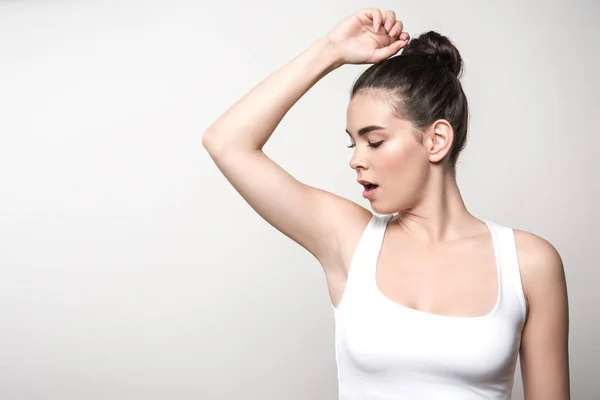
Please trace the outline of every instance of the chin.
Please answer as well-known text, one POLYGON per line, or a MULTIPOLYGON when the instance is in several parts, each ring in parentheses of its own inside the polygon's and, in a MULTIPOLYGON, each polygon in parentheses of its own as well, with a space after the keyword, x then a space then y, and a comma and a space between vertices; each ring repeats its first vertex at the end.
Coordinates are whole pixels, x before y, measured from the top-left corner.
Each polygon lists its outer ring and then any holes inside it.
POLYGON ((372 211, 378 214, 385 215, 390 215, 398 213, 405 209, 402 204, 386 204, 379 200, 373 200, 371 204, 372 211))
POLYGON ((385 207, 385 205, 380 204, 379 205, 377 201, 373 201, 372 203, 371 201, 371 207, 373 211, 374 212, 378 214, 386 215, 395 213, 396 212, 393 208, 385 207))

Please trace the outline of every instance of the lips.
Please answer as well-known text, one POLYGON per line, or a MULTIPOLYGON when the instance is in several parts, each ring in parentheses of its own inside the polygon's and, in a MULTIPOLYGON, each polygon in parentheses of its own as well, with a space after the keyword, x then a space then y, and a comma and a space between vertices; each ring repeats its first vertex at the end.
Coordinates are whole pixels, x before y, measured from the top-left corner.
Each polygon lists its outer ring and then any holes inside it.
POLYGON ((364 180, 358 180, 357 182, 362 185, 363 185, 366 190, 372 190, 378 187, 378 185, 368 181, 364 180))

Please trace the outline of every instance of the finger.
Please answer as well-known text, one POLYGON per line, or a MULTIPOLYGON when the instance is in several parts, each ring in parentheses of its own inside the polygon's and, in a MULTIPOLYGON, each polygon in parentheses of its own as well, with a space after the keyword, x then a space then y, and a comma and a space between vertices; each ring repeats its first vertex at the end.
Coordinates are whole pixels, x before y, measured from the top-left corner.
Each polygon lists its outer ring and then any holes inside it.
POLYGON ((402 22, 403 21, 397 20, 399 21, 396 21, 398 25, 398 29, 399 29, 397 33, 398 34, 402 32, 404 28, 404 26, 402 22))
POLYGON ((361 23, 362 25, 366 27, 370 25, 372 25, 372 19, 373 21, 372 14, 367 10, 360 10, 360 11, 355 14, 355 15, 361 23))
POLYGON ((366 16, 373 20, 373 27, 374 33, 378 31, 381 25, 383 17, 381 11, 381 10, 374 8, 372 9, 367 9, 363 11, 366 16))
POLYGON ((392 37, 396 36, 397 35, 401 32, 401 26, 399 21, 396 21, 389 32, 389 36, 392 37))
POLYGON ((376 9, 375 11, 376 11, 375 15, 377 16, 377 21, 373 21, 375 22, 375 24, 374 28, 375 32, 378 32, 384 21, 384 16, 380 9, 376 9))
POLYGON ((395 54, 403 47, 408 43, 406 41, 397 40, 390 45, 386 47, 376 50, 373 58, 377 61, 387 59, 395 54))
POLYGON ((373 25, 373 15, 372 11, 368 10, 362 10, 357 13, 358 18, 361 22, 366 28, 369 24, 373 25))
POLYGON ((402 31, 403 25, 402 27, 402 22, 398 21, 395 25, 390 32, 389 36, 391 37, 395 37, 399 35, 398 39, 401 40, 405 40, 409 41, 410 37, 409 33, 405 31, 402 31))
POLYGON ((389 10, 385 12, 385 18, 384 27, 385 31, 390 32, 390 29, 392 29, 396 21, 396 16, 394 12, 394 11, 389 10))

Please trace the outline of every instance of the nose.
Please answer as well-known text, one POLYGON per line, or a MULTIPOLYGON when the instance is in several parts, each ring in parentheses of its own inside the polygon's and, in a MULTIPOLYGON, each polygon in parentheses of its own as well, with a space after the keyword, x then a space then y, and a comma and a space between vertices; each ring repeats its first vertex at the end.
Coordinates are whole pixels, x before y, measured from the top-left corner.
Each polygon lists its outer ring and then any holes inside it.
POLYGON ((366 169, 366 163, 364 159, 360 154, 358 151, 355 151, 349 163, 349 165, 352 169, 356 170, 360 168, 366 169))

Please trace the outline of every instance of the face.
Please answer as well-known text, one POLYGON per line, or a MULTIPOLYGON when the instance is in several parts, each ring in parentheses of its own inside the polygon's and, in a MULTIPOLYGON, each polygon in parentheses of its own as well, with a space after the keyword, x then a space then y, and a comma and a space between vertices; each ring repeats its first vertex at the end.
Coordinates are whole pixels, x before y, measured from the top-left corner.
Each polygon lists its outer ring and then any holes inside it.
MULTIPOLYGON (((346 126, 350 136, 349 139, 354 151, 349 166, 357 172, 357 180, 365 180, 378 185, 372 195, 368 197, 374 212, 382 214, 392 214, 415 206, 423 195, 429 178, 431 161, 427 144, 431 143, 425 136, 423 144, 417 141, 412 123, 408 120, 396 118, 383 98, 371 93, 361 93, 354 96, 348 105, 346 126)), ((362 184, 356 189, 363 190, 362 184)))

